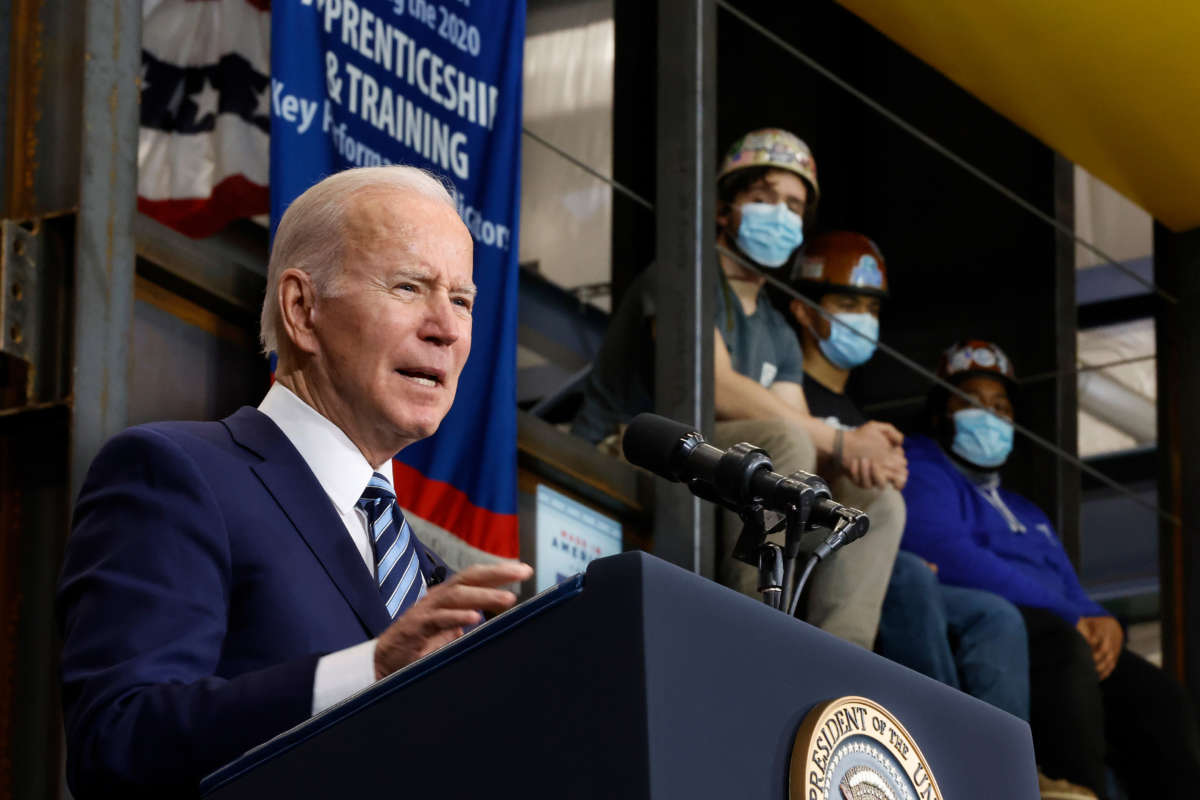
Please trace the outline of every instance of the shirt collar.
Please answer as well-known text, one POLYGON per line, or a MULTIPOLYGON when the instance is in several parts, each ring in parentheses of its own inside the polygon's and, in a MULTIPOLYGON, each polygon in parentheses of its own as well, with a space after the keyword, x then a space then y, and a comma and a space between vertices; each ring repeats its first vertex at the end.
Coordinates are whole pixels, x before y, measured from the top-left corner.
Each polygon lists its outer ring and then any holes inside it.
POLYGON ((995 469, 976 469, 966 464, 960 459, 955 457, 939 444, 944 454, 950 463, 974 485, 983 490, 994 490, 1000 488, 1000 472, 995 469))
MULTIPOLYGON (((257 408, 278 426, 300 454, 340 514, 349 513, 360 498, 375 470, 366 460, 359 449, 338 426, 315 410, 286 387, 276 381, 257 408)), ((379 471, 391 488, 392 477, 388 468, 379 471)))
POLYGON ((1012 531, 1019 533, 1026 533, 1026 526, 1018 519, 999 494, 1000 482, 1000 475, 998 470, 981 470, 973 469, 959 459, 952 457, 943 447, 943 452, 946 456, 948 461, 968 479, 991 505, 1000 513, 1012 531))

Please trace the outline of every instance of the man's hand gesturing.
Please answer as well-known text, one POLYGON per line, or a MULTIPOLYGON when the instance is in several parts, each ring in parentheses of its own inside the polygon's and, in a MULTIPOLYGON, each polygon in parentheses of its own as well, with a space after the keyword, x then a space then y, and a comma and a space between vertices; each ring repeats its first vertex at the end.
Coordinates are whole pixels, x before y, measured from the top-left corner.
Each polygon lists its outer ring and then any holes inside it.
POLYGON ((532 576, 534 570, 527 564, 507 562, 472 566, 454 575, 445 582, 429 589, 428 593, 392 623, 378 638, 375 653, 375 675, 378 680, 434 651, 462 635, 463 628, 481 622, 480 611, 501 612, 516 603, 516 595, 498 587, 526 580, 532 576))

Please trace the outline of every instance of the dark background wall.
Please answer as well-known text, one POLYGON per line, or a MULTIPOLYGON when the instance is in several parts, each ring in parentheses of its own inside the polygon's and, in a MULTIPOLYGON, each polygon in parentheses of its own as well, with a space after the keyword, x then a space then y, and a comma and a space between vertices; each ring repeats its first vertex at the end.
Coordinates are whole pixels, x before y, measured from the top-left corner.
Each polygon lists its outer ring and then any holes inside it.
MULTIPOLYGON (((1055 231, 723 10, 718 12, 718 153, 748 130, 772 125, 794 131, 813 148, 822 189, 816 224, 805 236, 832 229, 852 229, 871 236, 884 252, 894 293, 882 317, 882 340, 932 370, 942 350, 959 337, 993 339, 1008 351, 1021 375, 1057 369, 1055 231)), ((813 59, 1048 213, 1054 214, 1054 152, 831 1, 783 4, 762 0, 739 0, 738 7, 813 59)), ((652 199, 654 192, 653 131, 654 22, 644 4, 616 0, 615 177, 652 199)), ((929 382, 881 353, 856 374, 849 391, 875 415, 911 431, 918 420, 929 382)), ((653 257, 653 219, 619 197, 614 204, 614 290, 618 293, 653 257)), ((1007 470, 1007 481, 1056 516, 1055 456, 1021 439, 1007 470)), ((1050 440, 1056 440, 1055 380, 1024 388, 1017 399, 1020 421, 1050 440)))

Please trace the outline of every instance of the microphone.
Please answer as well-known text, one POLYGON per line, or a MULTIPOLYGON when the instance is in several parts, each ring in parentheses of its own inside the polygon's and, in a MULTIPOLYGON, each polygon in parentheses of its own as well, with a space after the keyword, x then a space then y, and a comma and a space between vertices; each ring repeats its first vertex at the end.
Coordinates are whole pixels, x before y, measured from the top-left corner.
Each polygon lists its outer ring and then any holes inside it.
POLYGON ((706 443, 703 436, 686 424, 650 413, 641 413, 631 421, 623 436, 623 451, 627 460, 668 480, 686 483, 694 494, 740 513, 750 505, 757 504, 766 509, 783 513, 799 510, 806 524, 842 530, 836 542, 830 543, 830 552, 861 537, 869 528, 869 520, 863 512, 842 505, 831 499, 827 484, 817 476, 801 471, 787 477, 774 472, 770 456, 762 449, 743 442, 723 451, 706 443))

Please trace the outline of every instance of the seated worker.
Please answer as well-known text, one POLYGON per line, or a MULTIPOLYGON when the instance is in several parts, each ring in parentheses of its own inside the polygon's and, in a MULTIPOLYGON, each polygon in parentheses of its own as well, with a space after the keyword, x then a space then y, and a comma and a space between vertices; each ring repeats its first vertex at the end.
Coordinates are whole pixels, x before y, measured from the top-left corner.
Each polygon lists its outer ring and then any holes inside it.
MULTIPOLYGON (((1026 634, 1021 615, 1010 602, 991 592, 946 585, 937 580, 936 566, 904 551, 898 554, 885 597, 875 649, 880 654, 1029 721, 1029 691, 1026 634)), ((805 378, 803 386, 810 413, 834 427, 850 431, 868 423, 868 419, 844 390, 852 370, 868 361, 874 354, 882 302, 888 297, 889 285, 884 258, 872 240, 862 234, 838 231, 823 234, 812 240, 795 266, 789 283, 823 310, 823 314, 800 300, 791 299, 789 308, 802 343, 805 378)), ((819 464, 823 475, 836 475, 844 470, 838 464, 819 464)))
POLYGON ((1085 786, 1105 797, 1105 758, 1133 798, 1193 798, 1200 786, 1200 737, 1192 707, 1183 689, 1161 670, 1123 647, 1122 625, 1086 595, 1047 516, 1024 497, 1002 488, 999 470, 1009 456, 1013 439, 1013 365, 997 345, 978 340, 953 345, 942 358, 938 374, 978 402, 978 408, 938 386, 930 393, 929 406, 933 437, 911 436, 906 441, 911 476, 903 492, 909 512, 902 546, 938 566, 943 582, 997 592, 1018 606, 1026 622, 1031 674, 1031 724, 1037 758, 1044 774, 1085 786))
MULTIPOLYGON (((814 574, 809 588, 808 621, 867 650, 873 646, 880 610, 903 524, 903 505, 898 492, 878 489, 889 480, 901 485, 906 471, 899 432, 875 422, 853 431, 839 431, 809 414, 801 385, 803 375, 799 345, 785 318, 770 304, 763 289, 766 280, 720 252, 715 308, 714 399, 717 421, 711 443, 722 448, 747 440, 768 450, 778 472, 815 471, 817 454, 838 455, 858 485, 839 491, 838 500, 868 512, 872 527, 867 537, 830 557, 814 574)), ((767 128, 744 136, 733 145, 718 173, 717 243, 769 271, 786 265, 803 242, 803 220, 817 201, 818 189, 815 166, 807 146, 791 132, 767 128)), ((584 402, 572 430, 593 442, 615 441, 621 426, 638 413, 653 410, 654 271, 651 266, 632 284, 616 311, 586 386, 584 402)), ((725 584, 757 598, 757 570, 728 558, 740 529, 740 520, 728 513, 718 540, 719 577, 725 584)))

